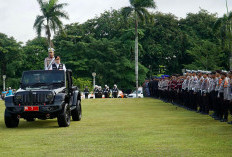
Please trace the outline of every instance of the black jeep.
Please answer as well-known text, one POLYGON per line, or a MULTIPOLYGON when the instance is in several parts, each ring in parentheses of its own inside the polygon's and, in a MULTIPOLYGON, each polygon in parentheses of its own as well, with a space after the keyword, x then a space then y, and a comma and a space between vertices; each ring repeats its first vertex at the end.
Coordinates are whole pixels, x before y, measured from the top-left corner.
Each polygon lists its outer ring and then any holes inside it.
POLYGON ((35 121, 36 118, 44 120, 49 119, 57 118, 58 124, 61 127, 68 127, 70 124, 71 115, 74 122, 75 121, 80 121, 82 113, 81 104, 81 97, 80 92, 78 88, 72 84, 72 71, 70 70, 65 71, 61 70, 49 70, 45 71, 44 70, 40 71, 28 71, 24 72, 22 78, 20 88, 15 94, 14 96, 9 96, 5 98, 5 107, 6 105, 5 114, 5 125, 9 128, 18 127, 20 117, 30 121, 35 121))

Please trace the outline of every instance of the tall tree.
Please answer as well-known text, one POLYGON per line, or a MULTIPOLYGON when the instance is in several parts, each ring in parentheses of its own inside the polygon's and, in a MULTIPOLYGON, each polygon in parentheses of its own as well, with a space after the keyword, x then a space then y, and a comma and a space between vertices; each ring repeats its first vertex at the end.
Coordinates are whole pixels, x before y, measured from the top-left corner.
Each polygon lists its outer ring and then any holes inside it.
POLYGON ((8 37, 7 35, 0 33, 0 77, 1 75, 0 82, 0 87, 2 84, 2 75, 7 75, 6 86, 16 88, 18 88, 19 83, 19 79, 16 79, 20 77, 21 77, 23 65, 24 54, 22 48, 21 43, 16 41, 13 37, 8 37))
POLYGON ((219 46, 216 44, 207 40, 200 40, 195 43, 194 47, 189 50, 187 50, 187 52, 194 60, 191 64, 185 65, 185 68, 187 69, 191 69, 208 70, 214 70, 223 69, 221 66, 223 61, 224 55, 221 50, 219 46))
POLYGON ((226 14, 222 17, 217 19, 216 23, 215 21, 214 29, 216 33, 219 37, 221 41, 221 45, 224 50, 224 51, 228 51, 230 53, 229 57, 230 56, 229 62, 230 68, 231 71, 232 69, 232 42, 231 44, 232 40, 232 28, 231 24, 232 20, 232 12, 231 12, 227 14, 226 14))
POLYGON ((40 6, 40 9, 42 13, 42 15, 38 15, 34 23, 34 29, 36 29, 37 34, 40 38, 42 30, 44 28, 47 36, 48 42, 49 47, 52 47, 51 36, 51 31, 53 31, 55 35, 57 29, 62 30, 63 26, 63 24, 61 20, 61 18, 68 19, 70 19, 69 18, 66 12, 62 10, 65 7, 63 6, 67 6, 67 3, 58 4, 58 0, 48 0, 50 1, 37 0, 40 6))
POLYGON ((135 24, 135 70, 136 88, 136 96, 138 99, 138 22, 139 20, 143 21, 147 21, 147 20, 151 19, 151 16, 148 10, 146 9, 152 8, 156 8, 156 4, 155 4, 154 0, 129 0, 131 6, 123 8, 122 11, 123 16, 125 17, 134 16, 135 24))

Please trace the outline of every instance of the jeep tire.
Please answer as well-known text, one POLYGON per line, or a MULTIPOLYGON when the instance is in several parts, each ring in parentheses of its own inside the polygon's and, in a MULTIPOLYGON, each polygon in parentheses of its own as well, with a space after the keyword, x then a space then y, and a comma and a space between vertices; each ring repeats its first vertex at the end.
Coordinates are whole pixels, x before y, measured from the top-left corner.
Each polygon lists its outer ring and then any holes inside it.
POLYGON ((80 100, 77 100, 76 108, 74 110, 73 109, 71 113, 72 115, 72 120, 75 121, 80 121, 82 116, 82 115, 81 101, 80 100))
POLYGON ((58 115, 57 119, 59 127, 68 127, 70 124, 71 115, 70 106, 66 103, 63 108, 62 112, 58 115))
POLYGON ((9 128, 14 128, 18 127, 19 123, 19 119, 17 115, 12 114, 7 111, 7 109, 5 109, 5 113, 4 118, 6 127, 9 128))

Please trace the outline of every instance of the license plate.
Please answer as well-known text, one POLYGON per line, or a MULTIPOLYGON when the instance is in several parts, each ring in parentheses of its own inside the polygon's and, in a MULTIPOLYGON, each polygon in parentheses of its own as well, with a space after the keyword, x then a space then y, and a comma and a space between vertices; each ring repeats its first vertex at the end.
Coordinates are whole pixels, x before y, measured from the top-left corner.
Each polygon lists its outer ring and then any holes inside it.
POLYGON ((24 111, 39 111, 39 106, 25 106, 24 109, 24 111))

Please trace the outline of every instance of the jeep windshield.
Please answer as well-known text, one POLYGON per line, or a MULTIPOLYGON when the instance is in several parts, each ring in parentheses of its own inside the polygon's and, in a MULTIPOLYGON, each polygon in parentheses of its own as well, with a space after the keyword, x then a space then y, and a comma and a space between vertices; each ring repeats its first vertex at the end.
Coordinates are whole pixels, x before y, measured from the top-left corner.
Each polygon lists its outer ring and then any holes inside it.
POLYGON ((48 70, 46 71, 27 71, 23 73, 23 76, 21 82, 21 88, 23 89, 45 88, 57 88, 64 87, 65 85, 65 72, 60 70, 48 70))

